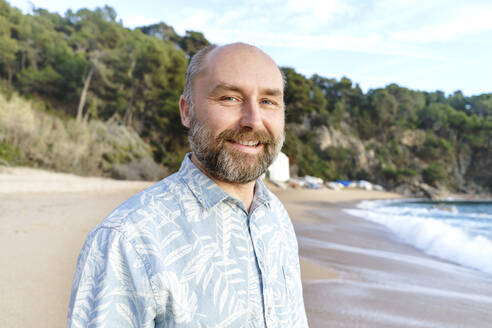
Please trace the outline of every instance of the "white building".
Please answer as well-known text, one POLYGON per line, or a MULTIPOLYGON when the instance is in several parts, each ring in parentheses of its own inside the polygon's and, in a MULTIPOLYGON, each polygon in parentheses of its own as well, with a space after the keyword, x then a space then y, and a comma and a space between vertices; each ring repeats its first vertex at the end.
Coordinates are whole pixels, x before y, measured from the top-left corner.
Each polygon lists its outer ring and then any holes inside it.
POLYGON ((270 166, 267 170, 266 177, 273 181, 285 182, 290 179, 289 164, 289 160, 288 156, 281 152, 280 152, 274 162, 270 166))

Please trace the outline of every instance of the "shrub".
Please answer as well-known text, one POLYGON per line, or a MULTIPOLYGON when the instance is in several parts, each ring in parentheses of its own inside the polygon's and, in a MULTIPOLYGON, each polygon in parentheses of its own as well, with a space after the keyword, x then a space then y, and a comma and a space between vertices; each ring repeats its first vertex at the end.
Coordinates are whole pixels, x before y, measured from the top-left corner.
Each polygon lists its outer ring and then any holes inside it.
POLYGON ((151 158, 151 149, 135 132, 121 125, 93 120, 87 123, 77 123, 73 118, 63 122, 61 119, 33 109, 31 103, 15 95, 8 102, 0 93, 0 143, 7 145, 9 154, 15 149, 21 150, 20 158, 24 158, 27 165, 43 167, 52 169, 86 175, 109 175, 115 165, 129 163, 133 161, 145 158, 151 158))
POLYGON ((427 167, 422 170, 422 176, 425 183, 435 186, 439 182, 443 182, 446 180, 447 176, 445 172, 439 164, 435 163, 427 167))
MULTIPOLYGON (((356 166, 356 152, 352 149, 340 147, 330 146, 325 149, 325 150, 320 152, 320 156, 322 160, 326 160, 328 162, 332 165, 333 169, 336 173, 336 178, 354 178, 355 174, 356 173, 354 169, 356 166)), ((331 177, 335 177, 333 173, 331 177)))
POLYGON ((436 136, 431 132, 426 134, 426 138, 423 144, 419 149, 418 154, 422 159, 427 160, 439 160, 448 161, 453 159, 455 155, 454 148, 450 142, 442 138, 436 136))
POLYGON ((23 155, 21 151, 17 148, 12 146, 12 145, 5 143, 0 143, 0 165, 22 165, 23 161, 23 155))
POLYGON ((411 169, 405 168, 382 168, 381 172, 385 180, 392 182, 398 183, 401 182, 407 178, 413 177, 419 174, 415 171, 411 169))
POLYGON ((166 167, 156 164, 149 156, 144 158, 134 160, 129 163, 125 164, 116 164, 112 169, 111 176, 116 179, 131 180, 136 180, 157 181, 167 176, 169 172, 166 167))

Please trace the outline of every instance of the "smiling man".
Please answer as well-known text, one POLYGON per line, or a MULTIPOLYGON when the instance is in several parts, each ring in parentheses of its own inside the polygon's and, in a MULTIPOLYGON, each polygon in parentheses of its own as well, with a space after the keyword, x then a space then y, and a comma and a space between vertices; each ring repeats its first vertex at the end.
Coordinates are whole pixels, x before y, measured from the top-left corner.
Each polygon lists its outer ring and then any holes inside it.
POLYGON ((195 54, 188 68, 186 86, 179 103, 182 122, 188 128, 191 153, 186 156, 179 171, 123 203, 89 234, 80 254, 74 278, 67 327, 307 327, 300 276, 297 243, 290 219, 280 201, 267 189, 259 178, 273 161, 282 147, 284 136, 283 76, 274 61, 257 47, 238 43, 220 47, 210 46, 195 54))

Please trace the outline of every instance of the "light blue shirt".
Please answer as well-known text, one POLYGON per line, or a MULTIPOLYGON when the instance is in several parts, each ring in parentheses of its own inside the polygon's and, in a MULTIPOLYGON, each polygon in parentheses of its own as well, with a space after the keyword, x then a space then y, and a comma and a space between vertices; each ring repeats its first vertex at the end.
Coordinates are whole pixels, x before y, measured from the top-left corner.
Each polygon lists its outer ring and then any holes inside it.
POLYGON ((126 201, 90 232, 79 256, 74 278, 68 316, 67 327, 276 327, 308 327, 303 302, 297 243, 292 224, 281 202, 268 190, 260 180, 256 182, 254 199, 249 214, 241 201, 232 197, 204 174, 186 156, 179 171, 126 201))

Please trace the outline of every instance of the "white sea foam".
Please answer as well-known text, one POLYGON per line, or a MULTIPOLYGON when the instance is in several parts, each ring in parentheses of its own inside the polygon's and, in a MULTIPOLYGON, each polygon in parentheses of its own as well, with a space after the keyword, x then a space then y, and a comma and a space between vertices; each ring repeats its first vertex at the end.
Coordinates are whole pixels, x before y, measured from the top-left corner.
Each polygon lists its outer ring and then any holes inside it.
MULTIPOLYGON (((414 246, 428 254, 465 266, 492 274, 492 241, 482 235, 470 233, 466 228, 468 223, 470 228, 477 225, 472 222, 456 224, 434 218, 434 214, 444 214, 434 212, 441 211, 437 208, 432 209, 388 206, 388 202, 378 201, 366 201, 359 204, 359 209, 346 209, 348 213, 386 226, 403 241, 414 246)), ((459 214, 457 210, 450 212, 445 211, 447 216, 454 216, 459 214)))

